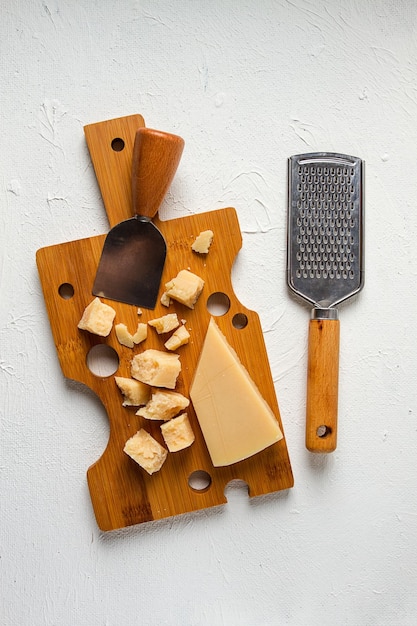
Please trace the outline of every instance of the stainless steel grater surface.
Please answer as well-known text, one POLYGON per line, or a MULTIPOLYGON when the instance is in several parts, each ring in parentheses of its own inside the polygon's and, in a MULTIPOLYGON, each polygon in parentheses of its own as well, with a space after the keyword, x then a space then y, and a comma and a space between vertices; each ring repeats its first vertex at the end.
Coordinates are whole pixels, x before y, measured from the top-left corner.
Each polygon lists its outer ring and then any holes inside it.
POLYGON ((336 448, 337 430, 340 327, 336 305, 360 291, 364 282, 363 259, 363 162, 359 158, 337 153, 320 152, 292 156, 289 160, 288 245, 287 262, 287 283, 293 291, 313 305, 309 329, 306 413, 306 447, 313 452, 331 452, 336 448))
POLYGON ((362 288, 364 275, 363 270, 362 232, 363 228, 362 211, 362 159, 346 155, 322 152, 292 156, 290 160, 289 182, 288 257, 287 269, 289 286, 297 294, 316 306, 326 308, 334 306, 356 293, 362 288))

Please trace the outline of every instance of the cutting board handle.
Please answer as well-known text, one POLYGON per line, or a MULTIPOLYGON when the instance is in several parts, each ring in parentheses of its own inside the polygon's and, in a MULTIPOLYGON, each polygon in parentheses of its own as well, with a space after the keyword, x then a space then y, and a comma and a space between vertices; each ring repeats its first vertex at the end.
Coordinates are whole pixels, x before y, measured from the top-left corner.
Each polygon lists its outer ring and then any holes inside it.
POLYGON ((156 214, 172 182, 181 158, 184 146, 184 141, 180 136, 144 127, 138 129, 135 136, 132 163, 132 192, 133 208, 136 215, 152 219, 156 214))
POLYGON ((306 448, 312 452, 332 452, 336 449, 337 441, 338 386, 339 366, 340 323, 338 319, 310 319, 308 346, 307 404, 306 417, 306 448))

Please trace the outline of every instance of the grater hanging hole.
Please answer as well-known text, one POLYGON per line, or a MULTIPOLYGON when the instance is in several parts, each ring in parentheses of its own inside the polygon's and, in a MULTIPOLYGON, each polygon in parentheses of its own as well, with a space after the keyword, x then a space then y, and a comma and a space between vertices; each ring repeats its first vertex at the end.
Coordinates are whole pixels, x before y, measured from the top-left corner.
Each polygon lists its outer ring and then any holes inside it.
POLYGON ((325 425, 321 425, 317 428, 316 432, 317 436, 321 438, 324 438, 328 436, 332 433, 332 429, 329 427, 325 425))

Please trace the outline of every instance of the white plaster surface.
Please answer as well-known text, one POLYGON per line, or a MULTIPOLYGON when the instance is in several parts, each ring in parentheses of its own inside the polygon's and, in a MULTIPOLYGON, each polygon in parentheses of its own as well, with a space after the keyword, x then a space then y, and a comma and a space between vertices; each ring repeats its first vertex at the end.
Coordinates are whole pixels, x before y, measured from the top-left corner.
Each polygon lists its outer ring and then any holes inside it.
POLYGON ((0 243, 0 624, 6 626, 282 626, 410 626, 417 623, 417 504, 416 346, 417 198, 417 4, 412 0, 141 0, 2 0, 0 11, 0 243), (108 226, 84 139, 83 124, 141 112, 148 126, 179 133, 187 144, 177 176, 160 212, 165 219, 235 205, 243 233, 243 248, 232 271, 235 289, 240 301, 260 314, 295 478, 294 490, 249 501, 245 489, 231 484, 226 507, 105 534, 97 529, 86 483, 86 470, 104 450, 108 435, 107 417, 92 392, 62 377, 48 323, 35 262, 37 248, 105 232, 108 226), (316 150, 338 151, 362 157, 366 163, 366 285, 360 296, 340 307, 341 333, 339 440, 337 452, 325 457, 312 455, 304 449, 306 348, 309 308, 289 295, 285 282, 286 163, 289 155, 316 150))

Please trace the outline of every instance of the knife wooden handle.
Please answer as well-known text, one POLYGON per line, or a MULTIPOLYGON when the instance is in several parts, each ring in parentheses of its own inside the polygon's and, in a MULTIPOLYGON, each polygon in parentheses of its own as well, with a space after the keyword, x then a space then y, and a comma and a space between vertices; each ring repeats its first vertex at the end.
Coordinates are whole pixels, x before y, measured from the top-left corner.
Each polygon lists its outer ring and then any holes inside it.
POLYGON ((306 448, 312 452, 331 452, 336 449, 337 441, 338 386, 339 366, 340 323, 338 319, 311 319, 309 329, 308 350, 307 397, 306 420, 306 448))
POLYGON ((137 130, 134 143, 132 163, 132 195, 134 214, 152 219, 156 214, 171 184, 180 161, 184 146, 184 141, 180 136, 144 127, 137 130))

